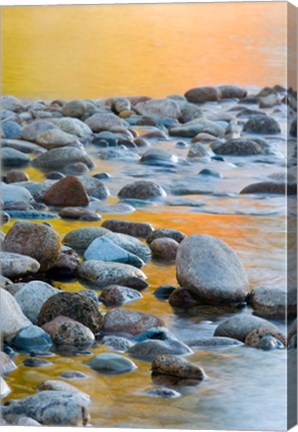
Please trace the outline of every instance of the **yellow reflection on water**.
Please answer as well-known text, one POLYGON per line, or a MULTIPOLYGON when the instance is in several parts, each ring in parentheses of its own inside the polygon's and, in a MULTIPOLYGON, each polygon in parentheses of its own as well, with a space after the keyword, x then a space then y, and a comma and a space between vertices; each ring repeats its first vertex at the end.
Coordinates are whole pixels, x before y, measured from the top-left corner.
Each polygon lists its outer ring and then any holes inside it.
POLYGON ((176 93, 183 93, 188 89, 197 85, 225 83, 237 83, 245 85, 269 85, 285 83, 286 49, 286 2, 211 4, 151 4, 80 6, 2 7, 3 41, 3 93, 30 98, 96 98, 106 96, 144 94, 156 97, 176 93))

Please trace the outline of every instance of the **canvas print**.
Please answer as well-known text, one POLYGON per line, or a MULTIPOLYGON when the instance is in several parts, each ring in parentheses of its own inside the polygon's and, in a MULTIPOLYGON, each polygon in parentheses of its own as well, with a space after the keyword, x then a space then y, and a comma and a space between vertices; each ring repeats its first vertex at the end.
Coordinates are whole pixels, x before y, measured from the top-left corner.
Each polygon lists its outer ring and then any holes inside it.
POLYGON ((111 428, 223 430, 287 430, 296 424, 297 395, 296 254, 297 64, 297 9, 287 2, 177 3, 2 7, 1 180, 1 298, 0 305, 1 425, 111 428))

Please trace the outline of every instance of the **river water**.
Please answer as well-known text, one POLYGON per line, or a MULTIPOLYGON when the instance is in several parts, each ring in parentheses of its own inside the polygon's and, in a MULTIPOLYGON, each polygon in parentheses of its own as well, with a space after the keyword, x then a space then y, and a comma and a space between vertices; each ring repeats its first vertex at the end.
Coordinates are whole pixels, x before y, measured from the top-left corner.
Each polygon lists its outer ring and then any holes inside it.
MULTIPOLYGON (((3 14, 4 36, 4 92, 31 99, 71 98, 75 97, 94 98, 116 95, 144 94, 157 97, 175 93, 183 94, 187 89, 199 84, 237 83, 249 86, 285 84, 285 3, 251 4, 194 5, 134 5, 90 7, 6 8, 3 14)), ((208 379, 198 386, 182 389, 182 396, 175 399, 157 399, 143 394, 153 386, 149 371, 151 364, 135 360, 138 368, 131 373, 118 376, 106 376, 98 374, 85 365, 88 355, 69 356, 56 354, 49 358, 53 364, 47 367, 31 369, 22 365, 23 354, 17 358, 18 369, 6 377, 12 392, 8 399, 24 397, 34 393, 37 385, 45 379, 53 378, 68 370, 78 370, 87 374, 89 378, 73 381, 74 385, 92 397, 91 424, 98 427, 174 428, 191 429, 239 429, 276 430, 286 429, 286 351, 269 352, 245 347, 222 349, 197 349, 188 359, 204 368, 208 379)), ((133 159, 104 161, 96 158, 96 148, 90 145, 86 148, 97 166, 89 174, 105 171, 112 175, 106 183, 111 192, 110 203, 118 202, 116 196, 121 187, 133 179, 146 179, 156 181, 166 189, 172 205, 143 207, 128 215, 103 214, 103 220, 110 218, 150 222, 157 228, 176 228, 188 235, 198 233, 215 235, 228 243, 238 254, 248 274, 251 289, 260 285, 285 287, 286 257, 285 197, 250 197, 237 195, 249 183, 266 180, 273 174, 284 173, 285 155, 285 113, 282 108, 273 114, 283 127, 281 136, 269 139, 277 153, 269 162, 259 157, 228 157, 226 162, 213 161, 207 166, 220 172, 224 178, 203 180, 196 175, 205 166, 204 162, 186 163, 187 149, 178 149, 171 140, 155 144, 176 155, 179 160, 174 168, 164 169, 141 164, 133 159), (187 197, 197 205, 173 205, 172 186, 192 188, 187 197)), ((167 301, 157 300, 153 295, 154 289, 163 284, 176 286, 175 266, 150 261, 144 268, 150 287, 143 292, 144 298, 125 307, 134 310, 151 313, 161 317, 172 332, 183 341, 197 335, 212 335, 217 325, 230 315, 198 308, 186 313, 174 311, 167 301)), ((67 221, 58 219, 49 221, 62 237, 68 232, 81 226, 99 225, 94 222, 67 221)), ((82 285, 76 281, 68 283, 55 282, 55 286, 68 291, 82 290, 82 285)), ((32 180, 42 181, 45 175, 32 167, 27 170, 32 180)), ((90 350, 95 354, 110 350, 97 344, 90 350)), ((280 321, 275 323, 284 332, 284 323, 280 321)), ((15 221, 4 225, 5 233, 15 221)), ((238 313, 252 313, 246 307, 238 313)), ((138 129, 140 135, 151 128, 138 129)), ((219 107, 213 104, 215 114, 219 107)))

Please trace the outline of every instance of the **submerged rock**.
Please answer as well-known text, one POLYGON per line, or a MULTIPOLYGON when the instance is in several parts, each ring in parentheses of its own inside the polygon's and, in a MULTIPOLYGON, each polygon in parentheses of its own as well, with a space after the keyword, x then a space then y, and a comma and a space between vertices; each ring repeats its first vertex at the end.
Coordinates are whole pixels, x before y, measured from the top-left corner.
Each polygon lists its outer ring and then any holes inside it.
POLYGON ((51 338, 44 330, 39 327, 34 325, 31 325, 27 327, 20 330, 12 341, 12 344, 19 349, 29 352, 37 348, 40 349, 45 349, 49 348, 52 344, 51 338))
POLYGON ((130 348, 127 352, 130 355, 134 358, 150 362, 154 360, 157 356, 162 355, 168 354, 175 355, 188 355, 192 354, 192 350, 188 346, 174 338, 167 340, 149 339, 139 342, 130 348))
POLYGON ((88 364, 90 367, 98 372, 106 374, 120 374, 130 372, 138 367, 129 359, 125 357, 115 354, 109 353, 105 353, 94 356, 88 364))

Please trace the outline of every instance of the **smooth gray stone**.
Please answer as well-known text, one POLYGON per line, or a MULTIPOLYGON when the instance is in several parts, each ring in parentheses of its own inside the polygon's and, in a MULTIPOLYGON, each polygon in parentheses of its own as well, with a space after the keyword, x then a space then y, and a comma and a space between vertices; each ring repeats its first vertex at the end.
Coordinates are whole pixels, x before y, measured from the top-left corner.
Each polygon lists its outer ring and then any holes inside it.
POLYGON ((51 219, 55 219, 59 218, 59 216, 55 214, 47 212, 30 211, 14 210, 6 210, 6 212, 11 218, 22 219, 38 220, 51 219))
POLYGON ((135 364, 131 360, 116 354, 108 353, 104 353, 106 354, 101 354, 94 356, 90 362, 88 363, 91 368, 97 371, 102 373, 113 374, 117 374, 126 373, 131 371, 137 368, 135 364))
POLYGON ((30 352, 33 348, 45 349, 51 346, 52 342, 51 338, 48 333, 47 333, 42 329, 37 326, 33 325, 20 330, 11 343, 19 349, 30 352))

